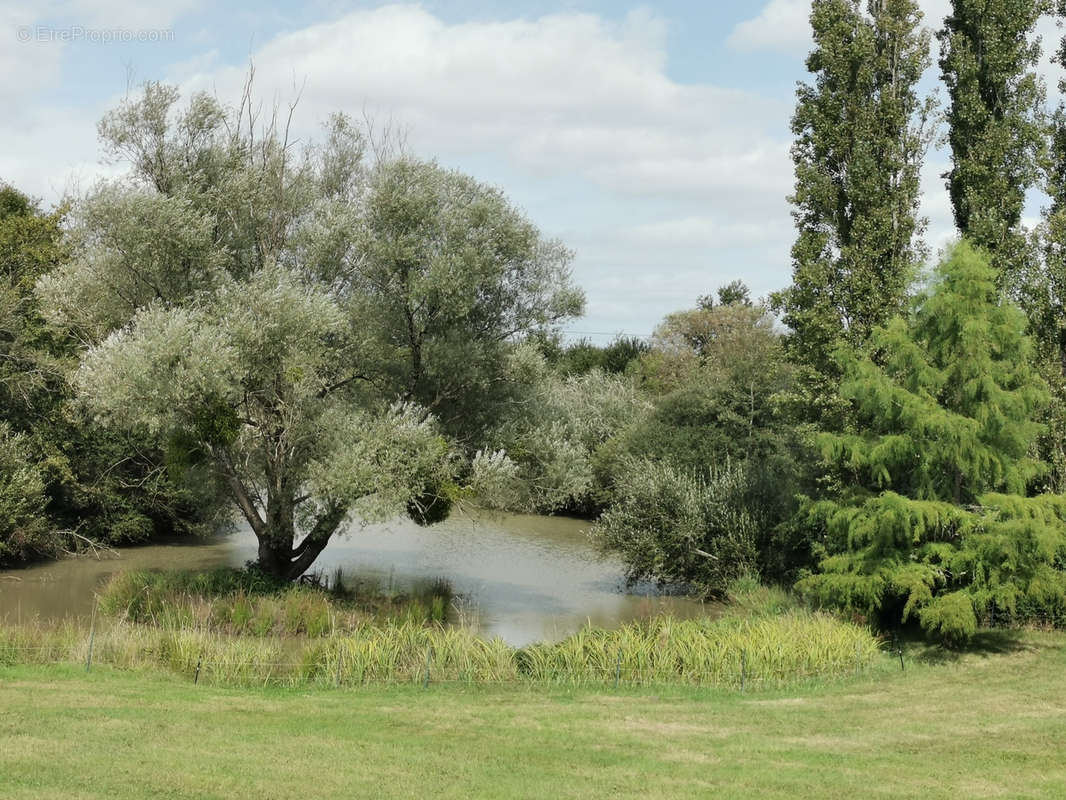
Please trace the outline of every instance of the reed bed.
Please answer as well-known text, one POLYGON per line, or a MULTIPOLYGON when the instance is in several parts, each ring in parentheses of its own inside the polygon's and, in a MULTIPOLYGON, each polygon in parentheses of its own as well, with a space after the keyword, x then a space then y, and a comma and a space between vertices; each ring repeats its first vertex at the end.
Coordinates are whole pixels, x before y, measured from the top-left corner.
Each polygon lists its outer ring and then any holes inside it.
POLYGON ((162 571, 134 571, 118 573, 104 586, 98 601, 102 615, 174 631, 207 630, 225 634, 268 636, 301 636, 320 637, 353 632, 370 622, 396 621, 416 623, 446 622, 453 593, 446 580, 430 581, 407 592, 385 593, 379 587, 363 584, 348 588, 338 572, 331 581, 307 585, 282 584, 253 571, 222 568, 206 572, 162 571))
MULTIPOLYGON (((610 630, 586 628, 557 643, 546 643, 515 649, 501 640, 483 638, 470 629, 409 621, 383 625, 362 624, 350 631, 323 636, 282 637, 227 634, 205 627, 171 629, 120 620, 103 620, 94 631, 92 662, 124 669, 161 668, 204 682, 222 685, 355 686, 368 684, 461 682, 471 684, 518 683, 568 685, 640 685, 671 684, 730 687, 784 686, 817 678, 841 677, 867 669, 878 655, 879 641, 866 629, 817 613, 795 610, 778 616, 747 619, 681 620, 663 617, 610 630)), ((0 626, 0 664, 89 661, 89 637, 86 629, 67 625, 56 628, 0 626)))
POLYGON ((566 683, 595 683, 610 679, 638 684, 669 683, 722 686, 765 684, 784 685, 804 678, 837 676, 867 669, 880 651, 880 642, 867 629, 845 623, 827 615, 795 609, 777 616, 680 621, 665 616, 613 630, 586 628, 556 644, 535 645, 520 652, 524 672, 533 680, 566 683))

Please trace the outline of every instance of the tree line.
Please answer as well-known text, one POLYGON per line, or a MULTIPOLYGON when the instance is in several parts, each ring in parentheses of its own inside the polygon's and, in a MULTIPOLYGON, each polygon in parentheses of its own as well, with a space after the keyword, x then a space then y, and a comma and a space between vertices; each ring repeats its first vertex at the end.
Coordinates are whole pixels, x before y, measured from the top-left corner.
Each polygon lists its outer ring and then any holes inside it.
MULTIPOLYGON (((921 89, 931 62, 931 39, 917 4, 908 0, 814 0, 810 16, 814 45, 806 63, 811 79, 799 85, 793 122, 793 283, 756 307, 735 339, 735 311, 711 303, 665 320, 637 372, 643 389, 654 396, 646 421, 621 433, 622 448, 608 447, 612 488, 594 532, 607 546, 624 554, 633 577, 690 583, 715 594, 746 572, 793 585, 813 601, 889 625, 914 620, 935 636, 965 639, 989 614, 1046 614, 1064 620, 1066 537, 1062 438, 1066 395, 1062 264, 1063 103, 1051 111, 1037 69, 1041 51, 1034 27, 1045 14, 1066 14, 1066 6, 1030 0, 956 0, 937 34, 945 107, 921 89), (960 240, 928 271, 927 222, 920 214, 920 174, 928 149, 938 135, 951 147, 951 169, 944 175, 960 240), (1022 224, 1027 192, 1044 190, 1051 202, 1033 230, 1022 224), (689 363, 691 383, 663 384, 661 367, 689 363), (662 449, 640 451, 656 429, 662 449), (770 311, 788 328, 775 330, 770 311)), ((1066 42, 1053 58, 1066 65, 1066 42)))
MULTIPOLYGON (((814 42, 792 120, 795 185, 791 286, 759 301, 737 280, 662 320, 650 341, 621 338, 604 347, 561 339, 560 326, 584 308, 564 244, 544 237, 500 190, 407 152, 337 114, 313 143, 290 142, 284 110, 263 115, 249 86, 237 107, 149 82, 98 124, 105 156, 126 166, 125 173, 47 211, 10 185, 0 189, 0 561, 12 562, 171 533, 210 532, 243 519, 259 540, 258 568, 287 579, 303 574, 346 522, 405 514, 423 525, 443 520, 464 499, 502 509, 586 515, 601 546, 622 556, 630 576, 716 595, 744 575, 795 586, 815 602, 891 624, 913 619, 938 636, 966 638, 986 613, 1066 610, 1066 454, 1066 222, 1066 104, 1048 111, 1034 26, 1045 14, 1066 15, 1066 7, 1036 0, 956 0, 937 34, 945 106, 922 92, 933 44, 914 0, 813 0, 810 18, 814 42), (944 176, 960 238, 931 271, 920 209, 920 169, 939 131, 951 149, 951 169, 944 176), (1033 230, 1021 220, 1028 191, 1045 190, 1050 202, 1033 230)), ((1066 42, 1054 56, 1066 66, 1066 42)))

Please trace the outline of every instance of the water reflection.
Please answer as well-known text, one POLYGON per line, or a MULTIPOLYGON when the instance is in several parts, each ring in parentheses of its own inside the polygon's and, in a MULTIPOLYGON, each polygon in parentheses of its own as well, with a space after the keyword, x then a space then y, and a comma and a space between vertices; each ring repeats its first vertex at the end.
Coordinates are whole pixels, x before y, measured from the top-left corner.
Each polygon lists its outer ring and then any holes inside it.
MULTIPOLYGON (((461 514, 430 528, 421 528, 406 519, 373 526, 354 525, 330 543, 314 567, 327 574, 339 567, 346 576, 406 591, 414 582, 446 577, 460 595, 459 612, 478 623, 483 633, 519 645, 542 639, 559 639, 586 624, 612 627, 629 620, 663 612, 685 617, 711 613, 713 608, 685 598, 657 596, 649 585, 625 591, 620 562, 600 556, 586 538, 587 522, 565 518, 487 513, 461 514)), ((56 618, 89 613, 95 587, 117 570, 162 567, 198 569, 221 565, 239 566, 256 556, 256 538, 246 529, 223 538, 197 543, 175 542, 123 549, 118 558, 68 560, 0 573, 0 615, 56 618)))

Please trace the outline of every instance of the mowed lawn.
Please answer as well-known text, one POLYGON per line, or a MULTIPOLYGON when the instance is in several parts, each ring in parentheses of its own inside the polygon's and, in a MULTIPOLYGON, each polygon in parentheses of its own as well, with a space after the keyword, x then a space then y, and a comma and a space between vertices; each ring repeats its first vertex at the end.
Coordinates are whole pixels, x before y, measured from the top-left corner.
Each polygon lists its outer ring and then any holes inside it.
POLYGON ((522 797, 539 798, 782 797, 913 797, 917 798, 1066 797, 1066 636, 1030 633, 981 651, 910 662, 903 674, 883 663, 880 673, 831 686, 746 694, 684 690, 561 690, 520 688, 404 687, 339 690, 219 689, 164 675, 96 669, 89 675, 73 666, 0 668, 0 798, 329 798, 522 797))

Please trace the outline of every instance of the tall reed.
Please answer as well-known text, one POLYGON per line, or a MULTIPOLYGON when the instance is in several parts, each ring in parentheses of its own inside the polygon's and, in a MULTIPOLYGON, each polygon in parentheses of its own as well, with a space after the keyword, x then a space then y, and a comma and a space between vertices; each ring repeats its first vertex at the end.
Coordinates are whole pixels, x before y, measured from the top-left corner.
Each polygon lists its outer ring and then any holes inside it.
POLYGON ((274 581, 255 572, 222 568, 205 573, 174 571, 133 571, 116 574, 101 590, 99 606, 103 615, 177 631, 193 628, 210 630, 220 633, 251 635, 301 635, 317 637, 352 631, 372 621, 401 620, 416 623, 446 622, 453 594, 450 584, 443 578, 415 586, 408 592, 385 594, 364 582, 353 588, 346 587, 338 571, 328 588, 321 585, 296 585, 274 581))
MULTIPOLYGON (((679 684, 705 686, 784 685, 817 677, 846 676, 869 666, 879 650, 879 642, 868 630, 815 612, 793 611, 778 616, 747 619, 683 620, 662 617, 612 630, 585 628, 557 643, 546 643, 515 649, 498 639, 484 639, 469 629, 409 621, 383 625, 363 624, 347 632, 318 636, 283 637, 228 634, 197 625, 176 629, 116 620, 97 625, 93 663, 125 668, 161 668, 192 677, 200 663, 200 681, 228 685, 353 685, 385 683, 465 682, 472 684, 511 682, 576 685, 641 684, 679 684)), ((51 628, 39 626, 0 627, 0 664, 85 661, 88 633, 69 625, 51 628)))

